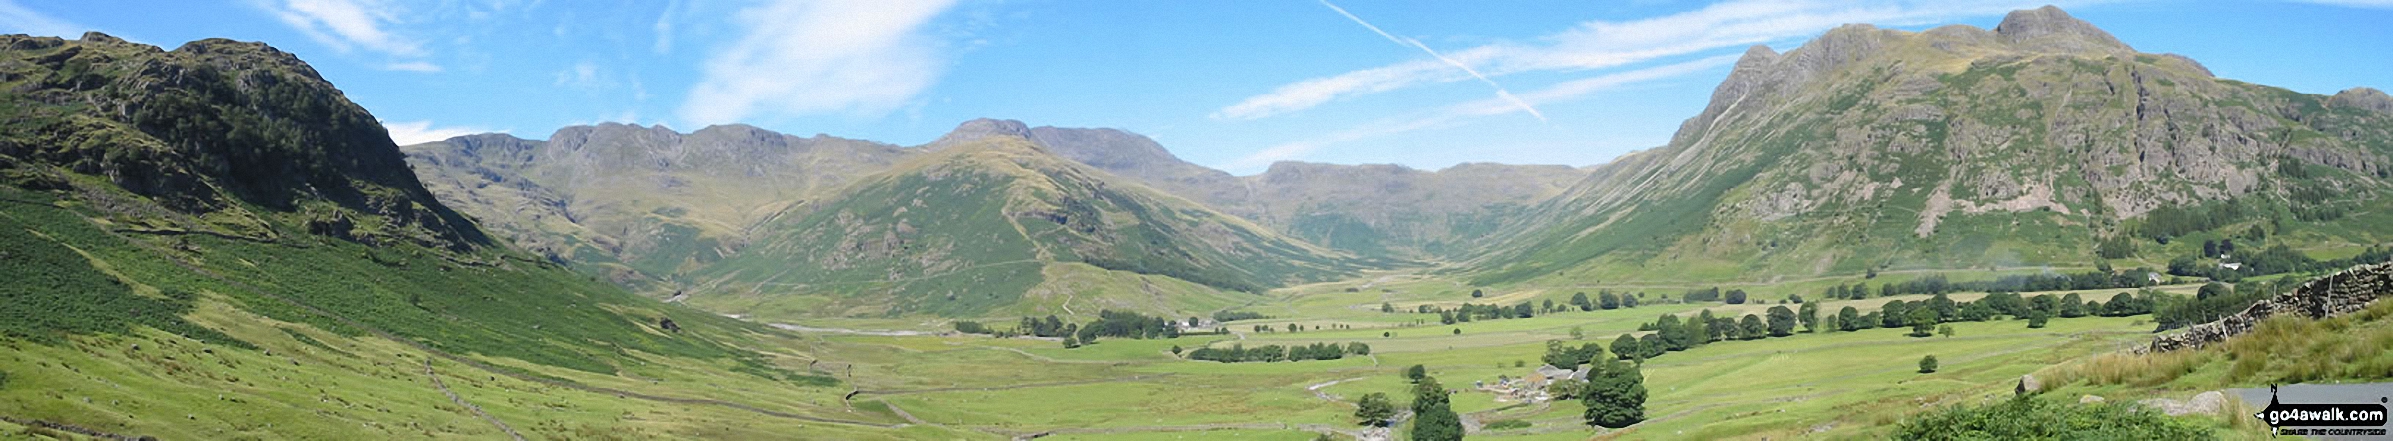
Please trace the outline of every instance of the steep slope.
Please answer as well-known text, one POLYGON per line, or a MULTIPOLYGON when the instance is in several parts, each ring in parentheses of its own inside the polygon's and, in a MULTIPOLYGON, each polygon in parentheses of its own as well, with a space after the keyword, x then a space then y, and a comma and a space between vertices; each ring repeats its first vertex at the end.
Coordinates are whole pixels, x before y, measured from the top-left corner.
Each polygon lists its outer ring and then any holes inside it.
POLYGON ((434 192, 528 249, 639 289, 670 290, 679 275, 731 254, 748 240, 751 228, 789 208, 811 202, 861 176, 881 171, 913 151, 890 145, 825 136, 795 137, 743 125, 711 126, 686 135, 661 127, 608 124, 560 128, 545 141, 525 140, 502 134, 476 135, 405 147, 410 162, 434 192))
MULTIPOLYGON (((419 381, 436 368, 480 379, 462 384, 545 389, 559 401, 640 395, 609 387, 701 378, 813 397, 837 396, 828 377, 798 373, 749 345, 788 334, 636 296, 500 245, 432 197, 404 167, 400 153, 375 120, 295 57, 262 44, 203 39, 170 51, 92 33, 78 40, 0 34, 0 204, 0 325, 0 417, 65 423, 120 434, 157 434, 172 438, 326 438, 378 432, 384 437, 501 436, 499 429, 436 399, 442 391, 419 381)), ((572 428, 524 427, 535 435, 571 437, 572 428)), ((773 405, 789 415, 813 415, 825 409, 773 405)), ((739 411, 700 400, 689 404, 739 411)))
POLYGON ((2393 124, 2380 93, 2358 88, 2330 98, 2216 78, 2194 61, 2174 55, 2141 53, 2055 7, 2013 12, 1993 31, 1955 24, 1917 33, 1847 24, 1782 55, 1756 45, 1740 60, 1702 113, 1687 120, 1667 146, 1623 156, 1546 205, 1500 251, 1476 260, 1477 283, 1502 283, 1544 278, 1580 280, 1732 279, 1761 275, 1857 274, 1872 269, 2087 265, 2096 260, 2095 245, 2106 238, 2124 244, 2124 260, 2151 265, 2190 253, 2188 243, 2259 229, 2274 243, 2299 246, 2382 243, 2391 232, 2384 198, 2393 124))
POLYGON ((1498 225, 1522 215, 1527 207, 1551 198, 1585 175, 1585 170, 1565 166, 1471 163, 1434 172, 1393 165, 1345 165, 1291 162, 1276 163, 1260 175, 1241 177, 1181 160, 1147 137, 1114 129, 1031 127, 1018 121, 983 119, 966 122, 928 147, 933 149, 990 136, 1024 137, 1058 155, 1267 226, 1286 235, 1363 256, 1393 259, 1458 258, 1476 250, 1498 225))
MULTIPOLYGON (((926 313, 954 316, 978 316, 1018 302, 1048 280, 1058 264, 1085 264, 1123 275, 1160 275, 1225 291, 1255 292, 1289 283, 1319 281, 1351 274, 1364 262, 1279 235, 1236 218, 1137 185, 1115 182, 1099 171, 1056 156, 1020 137, 994 136, 949 145, 849 187, 835 199, 759 226, 757 240, 737 255, 697 273, 711 282, 692 302, 700 304, 791 302, 804 306, 780 311, 843 315, 926 313)), ((1181 314, 1206 311, 1174 307, 1150 312, 1181 314)))

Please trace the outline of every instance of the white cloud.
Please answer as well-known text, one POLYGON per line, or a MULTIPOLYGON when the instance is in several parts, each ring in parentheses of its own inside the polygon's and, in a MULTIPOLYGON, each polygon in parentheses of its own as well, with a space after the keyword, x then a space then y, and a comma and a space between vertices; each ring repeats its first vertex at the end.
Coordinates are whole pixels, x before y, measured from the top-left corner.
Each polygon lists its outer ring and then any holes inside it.
POLYGON ((1731 64, 1737 59, 1736 55, 1722 55, 1690 61, 1567 81, 1521 95, 1486 99, 1457 104, 1407 119, 1389 119, 1376 121, 1316 138, 1274 145, 1231 162, 1231 169, 1244 169, 1263 166, 1277 161, 1298 159, 1327 146, 1421 130, 1452 127, 1468 119, 1525 111, 1525 106, 1570 101, 1628 84, 1676 77, 1731 64))
POLYGON ((397 22, 403 13, 395 7, 378 0, 260 0, 259 6, 287 25, 321 43, 343 52, 358 48, 400 57, 418 57, 427 55, 420 42, 399 35, 386 29, 385 26, 397 22))
POLYGON ((439 66, 429 62, 417 61, 415 62, 404 62, 387 64, 383 68, 387 70, 426 73, 432 73, 441 72, 443 69, 439 66))
POLYGON ((86 27, 23 7, 12 0, 0 0, 0 33, 20 33, 32 35, 53 36, 74 38, 91 29, 86 27))
MULTIPOLYGON (((1903 26, 1949 21, 1958 17, 1994 15, 2017 9, 2032 8, 2050 0, 1994 0, 1944 1, 1896 0, 1732 0, 1677 14, 1622 22, 1592 21, 1534 39, 1532 43, 1506 42, 1480 46, 1435 57, 1443 60, 1410 60, 1384 66, 1295 82, 1225 107, 1212 115, 1222 119, 1255 119, 1306 109, 1344 97, 1379 93, 1422 85, 1530 72, 1603 69, 1727 48, 1734 48, 1809 36, 1846 23, 1871 23, 1883 26, 1903 26), (1453 62, 1482 75, 1459 75, 1442 67, 1442 61, 1453 62)), ((1382 32, 1383 36, 1402 42, 1400 38, 1382 32)))
POLYGON ((738 19, 746 34, 711 56, 704 66, 704 77, 691 91, 678 113, 683 121, 697 125, 737 122, 751 117, 803 115, 845 111, 876 113, 896 109, 933 83, 946 62, 937 55, 937 43, 921 34, 926 23, 954 4, 948 0, 826 1, 779 0, 739 12, 738 19))
POLYGON ((465 135, 506 131, 469 127, 434 127, 431 121, 420 121, 398 122, 384 121, 380 122, 397 145, 408 145, 445 140, 451 138, 465 135))

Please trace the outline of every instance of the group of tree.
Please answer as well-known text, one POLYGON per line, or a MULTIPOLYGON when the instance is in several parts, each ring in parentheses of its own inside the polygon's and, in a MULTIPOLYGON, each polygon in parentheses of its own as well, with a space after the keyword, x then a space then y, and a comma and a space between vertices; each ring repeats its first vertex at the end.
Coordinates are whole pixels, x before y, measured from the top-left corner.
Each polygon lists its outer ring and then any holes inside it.
POLYGON ((1101 310, 1097 319, 1085 325, 1065 322, 1052 314, 1042 319, 1023 316, 1013 331, 1002 331, 991 329, 980 323, 971 321, 959 321, 953 324, 958 332, 995 335, 1001 337, 1010 337, 1014 335, 1028 335, 1051 338, 1062 338, 1066 347, 1073 348, 1094 343, 1101 337, 1141 339, 1174 338, 1181 336, 1180 322, 1174 319, 1150 316, 1136 313, 1101 310))
POLYGON ((2212 321, 2240 312, 2254 303, 2273 296, 2275 292, 2294 288, 2289 277, 2273 287, 2259 284, 2249 284, 2241 289, 2222 283, 2214 282, 2203 285, 2194 297, 2174 296, 2161 297, 2154 307, 2154 320, 2157 324, 2156 331, 2174 329, 2212 321))
POLYGON ((1278 345, 1267 345, 1248 348, 1239 343, 1230 348, 1220 348, 1204 347, 1189 351, 1185 354, 1189 359, 1227 363, 1250 362, 1266 362, 1320 360, 1337 360, 1349 355, 1361 356, 1370 354, 1370 348, 1367 344, 1359 342, 1350 342, 1343 345, 1332 343, 1316 343, 1283 347, 1278 345))
POLYGON ((1242 320, 1265 319, 1271 318, 1260 313, 1249 311, 1240 311, 1225 310, 1215 312, 1211 315, 1216 322, 1225 322, 1242 320))
POLYGON ((1454 308, 1440 308, 1430 305, 1419 305, 1415 312, 1439 314, 1441 324, 1453 324, 1480 320, 1522 318, 1534 317, 1536 313, 1535 305, 1528 301, 1510 306, 1465 303, 1454 308))
POLYGON ((2074 274, 2054 273, 2000 276, 1992 280, 1960 282, 1950 282, 1943 274, 1931 275, 1907 281, 1882 283, 1874 289, 1865 284, 1857 282, 1849 285, 1834 285, 1824 290, 1823 295, 1830 299, 1860 299, 1915 294, 1933 295, 1960 292, 2035 292, 2149 287, 2153 285, 2149 269, 2138 268, 2122 272, 2098 271, 2074 274))
POLYGON ((1831 330, 1848 331, 1876 328, 1910 328, 1912 337, 1930 337, 1936 325, 1944 323, 1988 321, 2006 317, 2027 320, 2029 328, 2041 328, 2052 317, 2070 318, 2089 316, 2123 317, 2153 312, 2154 304, 2167 297, 2157 291, 2146 289, 2135 293, 2121 292, 2102 302, 2084 300, 2076 293, 2027 297, 2011 292, 1995 292, 1975 302, 1957 302, 1942 294, 1927 300, 1913 302, 1889 301, 1878 310, 1863 315, 1857 308, 1846 306, 1828 320, 1834 321, 1831 330))
POLYGON ((1576 369, 1579 365, 1584 364, 1605 355, 1605 349, 1598 343, 1584 343, 1574 348, 1560 340, 1549 340, 1545 343, 1547 349, 1541 360, 1547 365, 1563 369, 1576 369))
POLYGON ((1656 321, 1640 325, 1639 330, 1653 332, 1642 337, 1635 337, 1625 334, 1614 340, 1611 350, 1616 358, 1624 360, 1651 358, 1672 351, 1682 351, 1707 343, 1729 340, 1752 340, 1770 337, 1782 337, 1794 334, 1797 327, 1807 323, 1818 323, 1816 306, 1806 304, 1799 311, 1777 304, 1761 315, 1748 314, 1740 318, 1716 316, 1708 308, 1685 320, 1674 314, 1663 314, 1656 321))
POLYGON ((2206 243, 2199 255, 2180 256, 2171 260, 2166 268, 2169 274, 2190 277, 2201 277, 2231 283, 2247 278, 2274 274, 2327 272, 2364 264, 2381 263, 2393 258, 2393 248, 2381 248, 2373 246, 2352 257, 2322 261, 2310 257, 2283 244, 2272 245, 2257 251, 2245 250, 2237 251, 2231 239, 2206 243), (2235 264, 2233 268, 2227 267, 2229 263, 2235 264))
POLYGON ((1568 303, 1582 311, 1607 310, 1636 307, 1642 294, 1631 295, 1626 293, 1616 294, 1608 290, 1599 290, 1598 295, 1591 298, 1584 292, 1576 292, 1568 303))

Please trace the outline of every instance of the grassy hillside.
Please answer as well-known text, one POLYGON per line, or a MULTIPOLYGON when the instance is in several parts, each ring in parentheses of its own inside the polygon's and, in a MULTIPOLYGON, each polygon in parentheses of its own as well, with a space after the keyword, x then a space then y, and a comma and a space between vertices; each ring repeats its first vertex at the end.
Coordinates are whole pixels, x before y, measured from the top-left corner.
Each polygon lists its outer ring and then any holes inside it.
POLYGON ((109 435, 187 438, 320 438, 371 433, 387 437, 490 437, 519 433, 546 438, 755 437, 812 425, 828 437, 880 438, 901 432, 892 415, 838 415, 839 381, 813 370, 792 334, 647 299, 496 243, 438 203, 399 164, 399 153, 369 115, 343 99, 295 58, 262 45, 207 39, 170 52, 94 34, 77 41, 1 35, 0 68, 8 73, 0 105, 12 127, 0 140, 0 280, 0 401, 0 414, 24 436, 50 436, 66 425, 109 435), (162 115, 116 109, 176 107, 162 115), (210 137, 212 124, 224 124, 228 138, 210 137), (722 427, 729 420, 754 421, 750 426, 722 427))
MULTIPOLYGON (((831 201, 759 227, 761 237, 740 253, 698 273, 709 280, 708 293, 692 302, 751 302, 740 298, 792 297, 820 315, 929 313, 948 316, 974 316, 1010 306, 1050 279, 1050 263, 1075 262, 1122 274, 1105 278, 1151 275, 1166 276, 1221 291, 1254 292, 1285 284, 1325 280, 1360 269, 1361 261, 1279 236, 1240 220, 1139 186, 1112 182, 1084 166, 1054 156, 1019 138, 995 137, 946 148, 859 183, 831 201)), ((1208 312, 1190 304, 1144 310, 1177 315, 1208 312)))
POLYGON ((2177 257, 2201 254, 2201 242, 2235 238, 2248 253, 2279 244, 2320 257, 2393 238, 2386 197, 2393 115, 2327 97, 2221 79, 2181 56, 2140 53, 2056 10, 2020 11, 1994 31, 1956 25, 1916 33, 1849 24, 1782 55, 1758 46, 1742 59, 1704 112, 1688 120, 1669 145, 1623 157, 1540 208, 1508 243, 1471 265, 1477 285, 1549 280, 1750 280, 1754 275, 1847 276, 1879 271, 2060 266, 2161 267, 2177 257), (2024 30, 2048 23, 2074 31, 2031 35, 2024 30))

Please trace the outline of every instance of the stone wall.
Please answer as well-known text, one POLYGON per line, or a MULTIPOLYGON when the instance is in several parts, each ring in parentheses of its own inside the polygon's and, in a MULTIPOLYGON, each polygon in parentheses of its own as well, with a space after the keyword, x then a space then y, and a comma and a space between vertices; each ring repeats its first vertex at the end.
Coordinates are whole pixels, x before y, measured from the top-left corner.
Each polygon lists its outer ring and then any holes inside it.
POLYGON ((2139 349, 2137 353, 2162 352, 2205 346, 2248 331, 2262 320, 2277 314, 2297 314, 2312 318, 2320 318, 2357 311, 2393 290, 2393 262, 2360 266, 2307 282, 2296 289, 2253 304, 2244 311, 2207 323, 2195 325, 2184 331, 2159 336, 2147 347, 2139 349))

